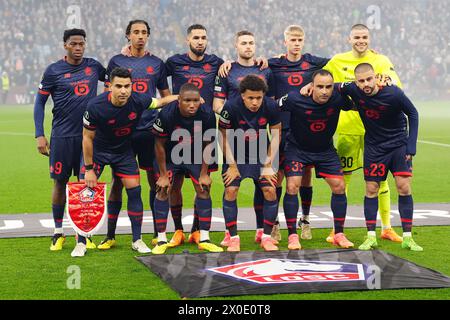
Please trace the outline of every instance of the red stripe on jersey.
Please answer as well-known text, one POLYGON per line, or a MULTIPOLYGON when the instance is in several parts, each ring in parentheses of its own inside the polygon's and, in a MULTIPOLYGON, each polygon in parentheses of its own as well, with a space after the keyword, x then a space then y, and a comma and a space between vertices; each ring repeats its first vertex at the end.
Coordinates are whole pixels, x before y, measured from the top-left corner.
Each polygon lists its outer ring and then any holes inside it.
POLYGON ((226 98, 227 97, 225 93, 214 93, 214 97, 222 98, 226 98))

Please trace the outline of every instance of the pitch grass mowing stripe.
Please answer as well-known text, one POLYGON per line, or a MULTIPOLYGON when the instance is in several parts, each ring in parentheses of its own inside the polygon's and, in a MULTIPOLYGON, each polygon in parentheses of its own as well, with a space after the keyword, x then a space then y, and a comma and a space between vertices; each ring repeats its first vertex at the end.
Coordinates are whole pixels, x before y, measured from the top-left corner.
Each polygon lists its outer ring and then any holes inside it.
POLYGON ((439 143, 435 142, 420 140, 418 140, 419 143, 423 143, 433 145, 445 147, 450 147, 450 145, 448 144, 439 143))
MULTIPOLYGON (((75 242, 73 237, 67 238, 64 250, 57 252, 49 251, 50 237, 18 239, 0 239, 1 264, 0 281, 2 285, 0 292, 0 299, 65 299, 76 300, 97 299, 101 300, 120 299, 159 299, 180 300, 179 296, 157 277, 134 258, 135 252, 131 251, 131 235, 117 236, 117 247, 108 251, 90 250, 84 258, 71 258, 70 253, 74 246, 75 242), (73 273, 66 273, 71 266, 78 267, 81 273, 81 290, 69 290, 66 285, 73 273)), ((450 254, 447 242, 450 226, 445 227, 417 227, 413 229, 414 237, 424 248, 425 252, 412 252, 401 248, 401 244, 379 240, 380 249, 428 268, 450 275, 450 254)), ((431 300, 450 299, 450 289, 404 289, 402 290, 301 294, 260 295, 210 298, 216 300, 315 300, 319 299, 336 300, 387 300, 426 299, 431 300)), ((304 249, 333 248, 324 241, 330 229, 313 229, 313 240, 302 242, 304 249)), ((254 241, 254 231, 240 232, 242 251, 262 250, 254 241)), ((361 244, 366 233, 364 228, 347 230, 346 234, 357 246, 361 244)), ((188 249, 192 254, 202 252, 191 244, 186 244, 180 247, 169 249, 167 253, 180 253, 188 249)), ((223 239, 223 232, 215 232, 210 235, 213 242, 218 243, 223 239)), ((282 234, 281 250, 287 250, 287 233, 283 229, 282 234)), ((145 242, 149 243, 151 236, 147 234, 143 236, 145 242)), ((98 244, 103 238, 95 235, 94 241, 98 244)), ((396 232, 402 232, 397 227, 396 232)))

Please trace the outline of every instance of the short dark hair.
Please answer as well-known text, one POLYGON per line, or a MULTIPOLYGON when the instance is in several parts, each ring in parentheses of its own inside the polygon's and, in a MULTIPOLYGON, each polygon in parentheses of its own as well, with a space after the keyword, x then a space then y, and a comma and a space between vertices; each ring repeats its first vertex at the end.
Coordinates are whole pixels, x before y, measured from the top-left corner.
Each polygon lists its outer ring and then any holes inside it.
POLYGON ((133 20, 129 21, 129 22, 126 29, 126 36, 130 35, 132 26, 135 24, 145 24, 146 26, 148 35, 150 35, 150 32, 151 30, 147 21, 139 19, 135 19, 137 20, 133 20))
POLYGON ((268 90, 268 87, 265 81, 258 76, 256 75, 250 74, 243 78, 239 85, 239 90, 241 94, 245 92, 246 90, 257 91, 263 91, 265 94, 268 90))
POLYGON ((245 35, 252 36, 254 37, 254 34, 251 32, 247 30, 244 30, 237 32, 235 38, 237 42, 237 40, 238 38, 245 35))
POLYGON ((195 85, 191 83, 186 83, 182 85, 179 92, 180 95, 184 93, 185 92, 189 91, 193 91, 199 93, 201 93, 200 92, 199 88, 195 85))
POLYGON ((367 63, 359 63, 355 68, 354 73, 357 74, 355 73, 365 72, 369 70, 374 70, 373 66, 371 64, 367 63))
POLYGON ((193 30, 203 30, 207 31, 205 27, 203 25, 199 24, 194 24, 190 26, 189 26, 187 30, 187 35, 189 35, 192 31, 193 30))
POLYGON ((319 75, 324 76, 332 76, 330 77, 334 80, 332 73, 327 70, 323 69, 318 69, 320 70, 317 70, 313 73, 311 78, 313 83, 313 80, 314 82, 315 77, 319 75))
POLYGON ((132 77, 131 73, 127 68, 117 67, 113 69, 110 76, 110 80, 111 82, 113 81, 115 77, 124 78, 128 78, 132 79, 132 77))
POLYGON ((82 36, 85 40, 86 38, 86 33, 84 29, 80 29, 72 28, 74 29, 69 29, 64 31, 63 40, 65 42, 72 36, 82 36))
POLYGON ((351 27, 351 31, 352 31, 356 29, 361 30, 359 29, 364 29, 369 30, 369 29, 366 25, 359 23, 360 24, 356 24, 351 27))

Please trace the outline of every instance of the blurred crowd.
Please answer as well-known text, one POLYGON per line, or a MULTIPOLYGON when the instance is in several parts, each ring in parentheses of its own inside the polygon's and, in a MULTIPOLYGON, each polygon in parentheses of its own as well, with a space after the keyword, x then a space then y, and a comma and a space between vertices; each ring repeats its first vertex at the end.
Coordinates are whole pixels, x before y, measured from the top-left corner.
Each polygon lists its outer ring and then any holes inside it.
POLYGON ((146 19, 151 27, 151 37, 148 47, 150 51, 164 60, 171 55, 186 51, 184 39, 187 26, 196 23, 202 24, 208 29, 209 43, 208 53, 213 53, 225 59, 235 59, 235 52, 233 47, 234 35, 237 31, 245 29, 254 32, 257 38, 257 54, 269 57, 284 52, 283 31, 288 24, 301 24, 306 32, 306 43, 304 51, 329 58, 334 54, 350 50, 347 39, 351 25, 362 22, 371 28, 373 49, 388 56, 394 64, 408 94, 416 99, 450 98, 450 2, 442 0, 380 1, 353 0, 341 1, 328 0, 316 1, 252 0, 127 0, 119 1, 101 0, 97 1, 81 0, 0 0, 0 72, 3 92, 15 86, 25 86, 31 95, 35 92, 45 67, 63 56, 63 30, 74 27, 80 27, 86 30, 88 35, 86 56, 95 57, 106 66, 110 58, 126 44, 125 29, 130 19, 146 19))

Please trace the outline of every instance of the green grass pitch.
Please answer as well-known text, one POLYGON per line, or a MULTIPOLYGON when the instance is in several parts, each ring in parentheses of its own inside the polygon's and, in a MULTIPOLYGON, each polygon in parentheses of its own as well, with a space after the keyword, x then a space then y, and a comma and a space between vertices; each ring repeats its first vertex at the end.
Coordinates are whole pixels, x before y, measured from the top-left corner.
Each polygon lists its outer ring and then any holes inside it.
MULTIPOLYGON (((133 258, 134 254, 130 248, 130 235, 118 236, 119 247, 108 252, 90 251, 85 258, 75 260, 69 256, 74 244, 73 238, 68 238, 63 252, 49 252, 50 238, 0 239, 0 254, 2 263, 0 299, 179 299, 178 295, 133 258), (68 266, 76 264, 82 269, 82 290, 68 290, 66 286, 68 266)), ((35 145, 32 106, 0 106, 0 142, 2 177, 0 181, 0 214, 51 212, 50 204, 52 184, 48 172, 48 159, 38 154, 35 145)), ((450 160, 450 102, 417 102, 420 118, 419 142, 417 155, 414 159, 413 195, 416 203, 449 202, 450 178, 448 167, 450 160)), ((423 253, 415 253, 402 250, 398 244, 381 241, 381 249, 424 266, 432 268, 450 276, 450 258, 447 241, 450 227, 418 227, 414 229, 416 241, 426 249, 423 253)), ((229 299, 382 299, 450 299, 450 289, 432 290, 400 290, 332 293, 326 294, 292 294, 286 295, 233 297, 229 299)), ((361 171, 357 171, 350 187, 349 204, 361 204, 365 192, 361 171)), ((330 193, 324 181, 314 180, 313 206, 329 204, 330 193)), ((303 241, 304 249, 331 248, 323 239, 329 230, 315 228, 313 241, 303 241)), ((245 181, 240 192, 239 207, 252 207, 253 182, 245 181)), ((223 189, 219 173, 214 173, 213 178, 212 198, 214 208, 220 208, 223 189)), ((252 242, 253 232, 241 232, 242 250, 261 250, 252 242)), ((188 180, 183 190, 185 207, 191 207, 194 196, 191 184, 188 180)), ((358 245, 363 241, 365 229, 349 229, 346 234, 358 245)), ((144 207, 148 211, 148 186, 142 182, 144 207)), ((51 112, 47 107, 46 118, 46 134, 50 134, 51 112)), ((177 253, 187 248, 194 253, 199 251, 193 246, 186 245, 170 252, 177 253)), ((397 196, 393 182, 390 177, 392 202, 396 203, 397 196)), ((106 170, 100 181, 110 182, 110 171, 106 170)), ((217 242, 221 241, 222 233, 212 233, 212 239, 217 242)), ((97 244, 102 236, 95 236, 97 244)), ((144 240, 149 241, 149 235, 144 235, 144 240)), ((287 250, 285 242, 280 249, 287 250)))

